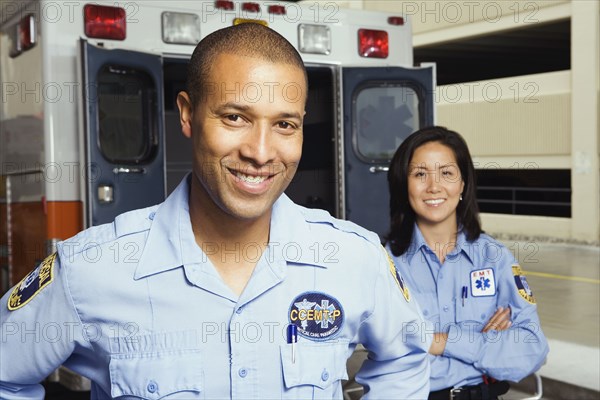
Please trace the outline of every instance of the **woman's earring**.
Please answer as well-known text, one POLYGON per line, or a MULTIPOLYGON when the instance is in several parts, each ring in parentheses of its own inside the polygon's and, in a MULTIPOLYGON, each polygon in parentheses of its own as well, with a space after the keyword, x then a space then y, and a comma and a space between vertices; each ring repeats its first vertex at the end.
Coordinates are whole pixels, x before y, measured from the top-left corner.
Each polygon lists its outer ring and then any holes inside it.
POLYGON ((461 201, 463 200, 462 193, 459 198, 460 202, 461 201))

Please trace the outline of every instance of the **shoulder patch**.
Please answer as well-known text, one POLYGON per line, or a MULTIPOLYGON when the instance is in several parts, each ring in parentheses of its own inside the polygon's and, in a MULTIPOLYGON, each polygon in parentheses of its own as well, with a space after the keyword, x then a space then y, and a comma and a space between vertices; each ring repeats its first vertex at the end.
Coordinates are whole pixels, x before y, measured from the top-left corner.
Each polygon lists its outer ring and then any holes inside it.
POLYGON ((10 311, 16 310, 24 306, 40 292, 53 281, 54 275, 54 266, 56 258, 56 253, 54 253, 47 257, 40 265, 21 280, 13 290, 9 297, 7 306, 10 311))
POLYGON ((388 260, 390 272, 392 276, 396 282, 404 297, 407 302, 410 302, 410 293, 407 286, 398 271, 389 253, 384 249, 386 255, 388 260))
POLYGON ((516 286, 517 286, 518 292, 526 301, 534 305, 536 302, 531 289, 528 284, 525 276, 523 272, 518 264, 512 265, 512 270, 516 286))

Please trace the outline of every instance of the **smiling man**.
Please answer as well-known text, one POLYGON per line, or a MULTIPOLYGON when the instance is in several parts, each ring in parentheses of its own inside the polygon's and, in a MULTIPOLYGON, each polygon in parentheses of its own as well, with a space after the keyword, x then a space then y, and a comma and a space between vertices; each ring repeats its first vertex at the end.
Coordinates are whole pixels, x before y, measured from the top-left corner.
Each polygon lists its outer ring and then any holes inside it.
POLYGON ((194 158, 193 170, 161 205, 120 215, 112 224, 91 228, 58 245, 59 251, 43 262, 22 285, 18 285, 1 300, 0 399, 43 399, 43 391, 37 383, 61 363, 92 380, 92 398, 199 399, 314 399, 343 398, 341 380, 347 379, 346 360, 360 342, 370 351, 356 379, 365 386, 368 398, 427 398, 429 373, 427 359, 430 337, 423 334, 421 313, 375 235, 347 221, 334 220, 327 212, 299 207, 283 194, 294 175, 301 156, 304 109, 308 89, 306 72, 299 54, 281 35, 257 24, 244 24, 217 31, 201 41, 190 60, 187 91, 177 95, 182 133, 190 139, 194 158), (52 336, 44 329, 53 327, 52 336))

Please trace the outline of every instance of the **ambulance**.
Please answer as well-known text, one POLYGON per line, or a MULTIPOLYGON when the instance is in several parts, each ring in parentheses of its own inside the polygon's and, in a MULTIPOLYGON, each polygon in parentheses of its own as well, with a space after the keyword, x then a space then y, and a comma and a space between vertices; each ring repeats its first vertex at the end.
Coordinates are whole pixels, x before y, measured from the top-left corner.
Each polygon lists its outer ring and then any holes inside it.
POLYGON ((410 20, 401 15, 340 8, 334 3, 304 1, 300 2, 208 0, 182 1, 49 1, 0 0, 0 175, 0 287, 2 294, 55 249, 57 243, 90 226, 111 222, 120 213, 162 202, 191 168, 191 146, 181 133, 175 99, 178 92, 184 89, 187 63, 198 41, 215 30, 240 23, 261 23, 279 32, 296 47, 306 64, 310 86, 304 126, 303 154, 299 169, 286 193, 300 205, 325 209, 338 218, 349 219, 382 235, 388 227, 388 195, 386 173, 392 155, 403 139, 418 129, 434 123, 435 65, 414 67, 410 20))

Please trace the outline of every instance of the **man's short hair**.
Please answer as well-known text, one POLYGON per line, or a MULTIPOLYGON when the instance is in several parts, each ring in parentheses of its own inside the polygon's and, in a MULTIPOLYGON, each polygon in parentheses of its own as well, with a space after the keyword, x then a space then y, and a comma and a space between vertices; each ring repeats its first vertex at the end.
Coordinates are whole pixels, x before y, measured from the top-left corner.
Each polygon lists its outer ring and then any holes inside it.
POLYGON ((206 89, 212 65, 217 57, 221 54, 229 54, 257 58, 273 63, 281 63, 297 67, 302 71, 305 78, 305 88, 308 89, 308 81, 306 69, 300 55, 290 42, 281 35, 273 30, 260 24, 254 23, 244 23, 214 31, 199 42, 194 51, 188 66, 186 86, 193 105, 197 105, 202 93, 206 89))

